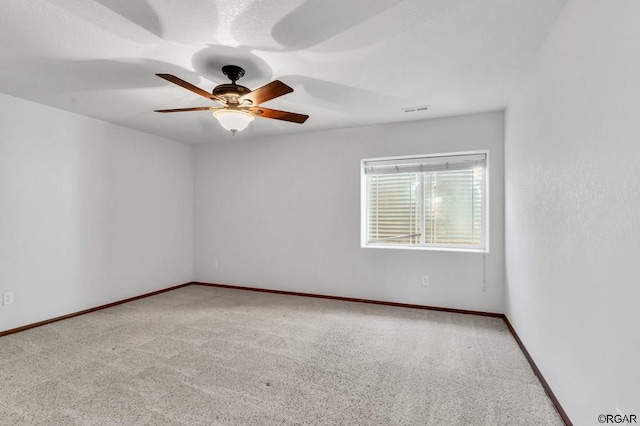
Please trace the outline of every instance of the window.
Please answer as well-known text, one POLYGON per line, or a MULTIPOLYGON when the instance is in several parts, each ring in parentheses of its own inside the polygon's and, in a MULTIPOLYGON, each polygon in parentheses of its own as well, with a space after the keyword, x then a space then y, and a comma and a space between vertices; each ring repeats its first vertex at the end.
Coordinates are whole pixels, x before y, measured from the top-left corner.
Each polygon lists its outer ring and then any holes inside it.
POLYGON ((372 247, 488 251, 487 212, 487 174, 488 152, 474 152, 439 155, 372 159, 362 160, 362 247, 372 247))

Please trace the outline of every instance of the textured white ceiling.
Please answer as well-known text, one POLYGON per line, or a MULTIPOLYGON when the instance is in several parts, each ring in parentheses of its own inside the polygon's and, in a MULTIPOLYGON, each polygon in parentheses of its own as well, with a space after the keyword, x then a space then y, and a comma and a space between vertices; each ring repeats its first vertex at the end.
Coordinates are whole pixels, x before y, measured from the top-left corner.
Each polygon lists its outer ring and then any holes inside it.
POLYGON ((277 78, 295 88, 295 92, 264 104, 268 107, 307 114, 312 117, 303 125, 258 118, 235 138, 242 138, 462 114, 505 108, 510 93, 551 28, 566 0, 179 0, 1 0, 0 5, 0 91, 76 113, 182 141, 199 143, 231 138, 207 112, 157 114, 154 109, 207 105, 207 100, 157 77, 154 73, 170 73, 210 91, 217 84, 228 82, 219 69, 225 64, 242 65, 248 73, 239 83, 253 89, 277 78), (404 113, 402 107, 430 104, 428 112, 404 113))

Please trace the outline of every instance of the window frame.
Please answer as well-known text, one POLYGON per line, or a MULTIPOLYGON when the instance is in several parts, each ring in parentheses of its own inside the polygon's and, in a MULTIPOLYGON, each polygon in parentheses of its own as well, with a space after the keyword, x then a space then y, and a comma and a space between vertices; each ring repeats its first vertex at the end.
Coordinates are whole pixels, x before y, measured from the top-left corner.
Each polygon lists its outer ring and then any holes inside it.
MULTIPOLYGON (((466 151, 417 155, 394 156, 369 158, 361 159, 360 163, 361 185, 361 248, 413 250, 441 251, 462 252, 489 253, 490 243, 490 158, 490 154, 489 150, 476 150, 474 151, 466 151), (466 155, 477 155, 484 154, 486 158, 483 185, 483 193, 481 209, 483 213, 482 230, 482 240, 484 244, 480 247, 466 247, 457 245, 443 244, 406 245, 377 243, 369 243, 367 238, 368 232, 367 188, 367 177, 365 173, 365 163, 375 161, 385 161, 447 157, 461 156, 466 155)), ((421 220, 424 220, 424 202, 421 206, 422 211, 421 220)))

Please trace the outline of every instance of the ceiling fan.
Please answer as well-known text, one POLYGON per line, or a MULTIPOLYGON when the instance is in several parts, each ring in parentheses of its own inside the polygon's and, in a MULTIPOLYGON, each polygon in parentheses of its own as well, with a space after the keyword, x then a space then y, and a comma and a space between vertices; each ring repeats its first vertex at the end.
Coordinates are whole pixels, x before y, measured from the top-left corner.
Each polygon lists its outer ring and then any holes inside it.
POLYGON ((221 84, 215 87, 210 93, 171 74, 156 74, 157 76, 206 98, 217 102, 223 106, 209 106, 173 109, 154 110, 161 113, 195 111, 213 111, 213 115, 223 127, 234 134, 238 131, 245 129, 255 116, 303 124, 310 116, 301 114, 265 108, 258 105, 262 103, 294 91, 292 88, 280 81, 276 80, 252 91, 247 88, 236 83, 245 73, 244 69, 235 65, 227 65, 222 67, 223 73, 231 80, 232 84, 221 84))

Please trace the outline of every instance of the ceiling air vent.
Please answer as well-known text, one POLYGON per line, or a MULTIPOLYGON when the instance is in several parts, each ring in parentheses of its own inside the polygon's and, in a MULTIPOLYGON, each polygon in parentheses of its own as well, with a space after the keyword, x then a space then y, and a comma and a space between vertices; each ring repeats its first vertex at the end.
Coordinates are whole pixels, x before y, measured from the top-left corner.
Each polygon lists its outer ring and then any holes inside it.
POLYGON ((430 105, 422 105, 420 106, 406 107, 401 109, 406 113, 415 112, 427 111, 428 110, 430 105))

